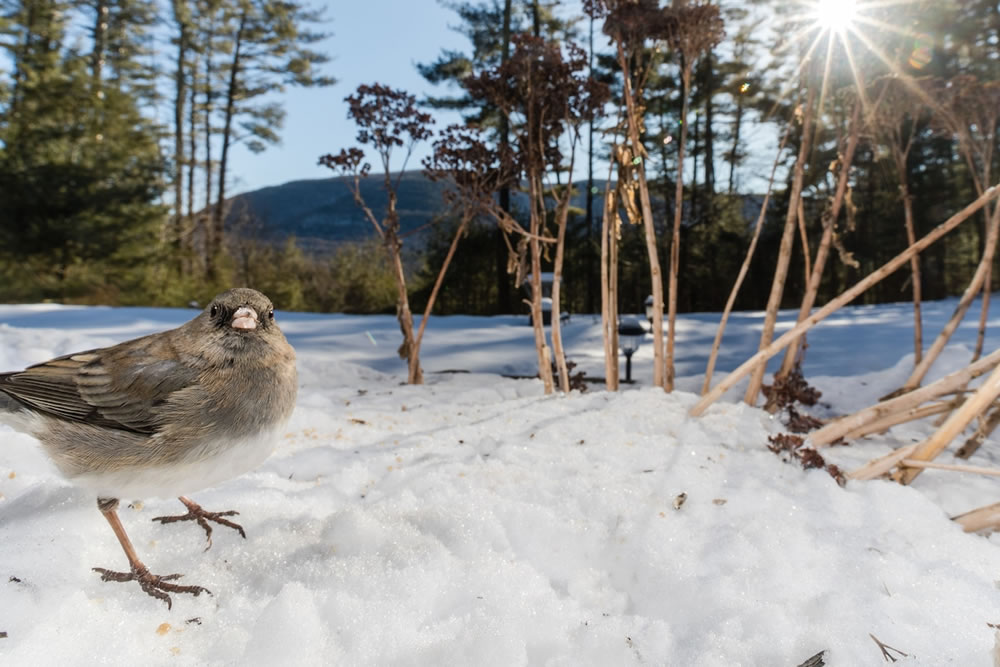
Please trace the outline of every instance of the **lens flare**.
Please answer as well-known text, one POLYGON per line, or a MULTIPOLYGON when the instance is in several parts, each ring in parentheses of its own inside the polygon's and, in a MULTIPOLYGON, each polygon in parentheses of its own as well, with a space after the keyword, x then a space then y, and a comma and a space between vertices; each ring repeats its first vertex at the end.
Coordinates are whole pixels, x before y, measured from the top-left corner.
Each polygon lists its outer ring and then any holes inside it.
POLYGON ((852 25, 857 12, 857 4, 855 0, 817 0, 814 10, 815 19, 820 28, 834 32, 843 33, 852 25))
POLYGON ((908 61, 911 67, 918 70, 922 69, 928 65, 933 58, 933 38, 929 35, 922 33, 917 35, 914 40, 914 47, 908 61))

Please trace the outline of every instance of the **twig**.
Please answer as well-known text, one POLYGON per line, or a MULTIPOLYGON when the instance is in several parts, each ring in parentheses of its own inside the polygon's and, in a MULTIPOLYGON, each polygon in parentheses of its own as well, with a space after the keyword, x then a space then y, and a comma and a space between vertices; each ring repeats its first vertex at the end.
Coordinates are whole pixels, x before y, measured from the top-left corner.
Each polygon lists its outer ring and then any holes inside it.
POLYGON ((955 405, 954 401, 946 401, 916 408, 912 408, 878 419, 845 434, 842 439, 849 441, 874 433, 881 433, 896 425, 948 412, 954 409, 955 405))
POLYGON ((1000 476, 1000 469, 958 464, 949 464, 926 461, 908 458, 905 458, 899 462, 903 466, 922 468, 929 468, 953 471, 958 472, 964 472, 994 476, 1000 476))
POLYGON ((900 650, 883 643, 872 634, 870 632, 869 635, 881 650, 883 658, 887 662, 896 662, 897 658, 892 655, 889 651, 893 651, 897 653, 902 657, 907 657, 909 655, 900 650))
POLYGON ((888 454, 872 461, 847 475, 848 479, 863 480, 868 480, 876 478, 887 473, 898 464, 901 460, 910 456, 917 447, 917 443, 913 443, 899 448, 888 454))

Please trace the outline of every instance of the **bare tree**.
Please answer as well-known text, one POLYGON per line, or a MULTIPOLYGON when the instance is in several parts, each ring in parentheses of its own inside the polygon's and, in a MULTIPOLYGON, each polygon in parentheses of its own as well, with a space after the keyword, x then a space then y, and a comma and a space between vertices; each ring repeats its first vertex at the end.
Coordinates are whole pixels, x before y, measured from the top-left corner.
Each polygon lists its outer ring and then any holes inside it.
POLYGON ((365 161, 365 153, 359 148, 342 149, 338 155, 328 154, 321 157, 318 162, 343 175, 356 203, 373 226, 385 249, 392 269, 397 289, 397 318, 404 338, 398 354, 408 362, 408 383, 422 384, 422 372, 419 360, 419 348, 414 331, 401 252, 400 221, 397 207, 399 183, 415 144, 430 137, 433 120, 430 115, 417 109, 414 95, 379 84, 361 84, 354 95, 344 98, 349 106, 348 116, 353 119, 359 129, 357 139, 360 144, 372 146, 382 164, 383 182, 388 198, 387 209, 381 219, 372 211, 361 195, 360 180, 368 175, 371 165, 365 161), (404 160, 394 179, 390 169, 391 158, 396 147, 405 150, 404 160))

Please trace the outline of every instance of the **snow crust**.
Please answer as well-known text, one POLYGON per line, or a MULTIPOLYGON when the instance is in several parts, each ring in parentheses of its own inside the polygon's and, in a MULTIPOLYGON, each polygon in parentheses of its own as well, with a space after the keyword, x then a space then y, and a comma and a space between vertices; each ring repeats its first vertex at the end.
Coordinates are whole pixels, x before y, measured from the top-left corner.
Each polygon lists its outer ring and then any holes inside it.
MULTIPOLYGON (((90 567, 126 568, 125 557, 90 496, 60 479, 33 439, 0 425, 0 633, 0 665, 51 665, 797 665, 823 649, 827 666, 884 664, 874 637, 907 654, 902 664, 994 666, 1000 610, 1000 538, 964 534, 949 516, 1000 500, 999 479, 928 470, 909 488, 881 481, 838 484, 822 470, 804 471, 766 450, 767 437, 786 430, 777 418, 739 402, 741 386, 699 418, 689 418, 719 316, 699 313, 679 319, 679 390, 669 395, 650 387, 652 352, 647 342, 632 360, 637 384, 613 394, 594 383, 586 393, 544 397, 538 380, 501 377, 536 373, 530 328, 523 317, 438 317, 429 322, 423 356, 427 384, 407 387, 393 317, 279 313, 278 319, 298 353, 301 387, 296 411, 270 459, 255 471, 195 497, 208 510, 238 509, 249 539, 217 526, 208 552, 202 531, 191 523, 155 525, 150 518, 183 511, 177 500, 146 498, 121 509, 122 520, 149 569, 212 589, 212 597, 175 595, 172 611, 131 584, 103 583, 90 567)), ((913 366, 910 305, 847 308, 810 334, 804 373, 824 395, 812 413, 823 418, 865 407, 901 384, 913 366)), ((0 371, 178 325, 193 316, 193 311, 0 305, 0 371)), ((849 470, 899 445, 924 438, 935 428, 927 419, 854 444, 823 450, 825 457, 849 470)), ((590 377, 604 374, 599 327, 595 317, 574 315, 565 330, 568 355, 590 377)), ((756 349, 763 314, 736 313, 730 323, 716 381, 756 349)), ((976 335, 970 316, 927 381, 968 364, 976 335)), ((925 340, 936 335, 955 306, 954 300, 925 304, 925 340)), ((997 435, 969 463, 1000 467, 997 435)), ((996 348, 1000 321, 993 321, 986 349, 996 348)))

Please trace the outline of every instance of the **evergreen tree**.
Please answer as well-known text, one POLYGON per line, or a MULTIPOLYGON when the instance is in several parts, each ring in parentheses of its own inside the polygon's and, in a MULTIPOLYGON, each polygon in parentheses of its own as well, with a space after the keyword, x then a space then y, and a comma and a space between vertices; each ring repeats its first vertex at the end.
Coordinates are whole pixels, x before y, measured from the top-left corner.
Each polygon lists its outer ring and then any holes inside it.
POLYGON ((144 272, 141 267, 156 249, 163 210, 156 202, 162 189, 163 163, 153 129, 139 111, 132 92, 94 80, 93 59, 61 48, 67 27, 66 5, 48 0, 24 0, 14 22, 17 36, 11 100, 0 110, 0 198, 4 203, 4 215, 0 220, 0 243, 6 256, 40 269, 33 286, 7 282, 9 289, 30 298, 49 297, 71 298, 85 292, 141 288, 144 272))

